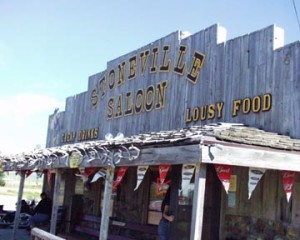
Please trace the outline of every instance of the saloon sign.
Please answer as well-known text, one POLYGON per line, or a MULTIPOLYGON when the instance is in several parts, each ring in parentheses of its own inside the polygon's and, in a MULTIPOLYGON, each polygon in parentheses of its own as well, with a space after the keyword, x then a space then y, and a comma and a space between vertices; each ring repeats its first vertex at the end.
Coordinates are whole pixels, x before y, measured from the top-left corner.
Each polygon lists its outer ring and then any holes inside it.
MULTIPOLYGON (((121 88, 129 81, 140 81, 147 71, 149 74, 159 73, 165 73, 174 74, 182 76, 190 83, 195 85, 199 79, 200 72, 205 62, 206 55, 198 50, 194 51, 193 58, 190 66, 183 59, 189 47, 182 45, 178 48, 177 59, 170 59, 168 55, 171 46, 166 45, 161 47, 154 47, 150 50, 141 51, 140 53, 131 57, 127 61, 119 62, 117 69, 112 69, 107 71, 105 76, 101 78, 91 92, 91 105, 96 108, 100 99, 105 100, 108 92, 113 92, 117 89, 121 88), (157 61, 161 58, 161 62, 157 61)), ((106 119, 111 120, 131 115, 134 115, 155 110, 160 110, 164 108, 167 100, 166 91, 171 82, 164 80, 148 86, 143 89, 138 89, 134 91, 123 92, 110 97, 106 101, 106 119)), ((232 101, 231 106, 232 117, 242 114, 247 114, 251 112, 255 113, 269 111, 272 105, 272 95, 269 93, 244 98, 232 101)), ((224 102, 217 102, 206 105, 187 107, 185 113, 186 123, 215 119, 221 119, 223 112, 224 102)))
MULTIPOLYGON (((112 92, 126 84, 129 81, 139 81, 146 71, 151 74, 158 73, 165 73, 176 74, 181 76, 185 76, 186 80, 194 84, 196 84, 199 78, 199 74, 205 60, 205 56, 202 52, 195 51, 193 55, 193 60, 190 66, 182 60, 187 51, 187 46, 181 45, 178 50, 178 58, 173 60, 169 58, 168 53, 170 50, 171 46, 167 45, 160 47, 154 47, 150 50, 141 51, 138 55, 131 56, 128 61, 121 62, 116 69, 107 70, 107 75, 100 79, 97 86, 92 90, 91 97, 91 102, 94 107, 98 106, 99 98, 105 99, 108 91, 112 92), (157 61, 162 58, 161 62, 157 61)), ((153 110, 163 109, 165 107, 166 95, 166 89, 168 86, 168 81, 162 81, 143 89, 138 89, 136 92, 130 91, 119 94, 109 98, 106 104, 106 115, 108 120, 114 119, 130 115, 139 114, 142 112, 149 112, 153 110)))

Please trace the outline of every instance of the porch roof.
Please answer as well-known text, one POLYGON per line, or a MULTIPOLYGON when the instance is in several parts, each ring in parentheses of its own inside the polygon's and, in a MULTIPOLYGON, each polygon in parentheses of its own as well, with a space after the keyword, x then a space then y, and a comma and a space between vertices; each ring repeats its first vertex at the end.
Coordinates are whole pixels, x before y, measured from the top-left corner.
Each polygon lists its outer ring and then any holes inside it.
MULTIPOLYGON (((300 158, 300 140, 255 128, 246 126, 239 124, 220 123, 201 126, 195 126, 174 130, 146 133, 127 137, 76 143, 49 148, 35 150, 31 152, 7 156, 0 156, 0 160, 4 171, 33 170, 39 170, 56 168, 85 167, 103 167, 111 165, 117 166, 126 165, 151 165, 163 163, 182 163, 182 157, 185 162, 209 162, 213 159, 204 155, 208 149, 202 147, 209 147, 208 155, 211 156, 211 149, 214 149, 216 155, 225 153, 219 149, 222 149, 226 146, 236 149, 253 149, 268 152, 286 154, 289 156, 300 158)), ((230 161, 226 164, 233 164, 230 161)))

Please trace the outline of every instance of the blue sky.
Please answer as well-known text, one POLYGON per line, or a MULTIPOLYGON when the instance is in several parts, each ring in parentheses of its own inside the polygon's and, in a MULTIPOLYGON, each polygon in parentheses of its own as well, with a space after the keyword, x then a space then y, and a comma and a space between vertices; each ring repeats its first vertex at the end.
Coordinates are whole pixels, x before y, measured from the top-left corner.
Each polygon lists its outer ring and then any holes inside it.
MULTIPOLYGON (((213 0, 205 1, 195 0, 181 1, 177 0, 127 1, 114 0, 110 1, 89 0, 85 1, 73 0, 50 1, 30 0, 22 1, 0 0, 0 79, 1 83, 0 92, 0 151, 5 154, 16 153, 33 150, 37 144, 45 147, 48 117, 58 106, 62 111, 67 97, 87 90, 88 77, 98 72, 105 70, 107 62, 178 30, 188 31, 195 33, 214 24, 218 23, 227 29, 227 40, 255 31, 273 24, 283 28, 285 32, 285 44, 299 40, 300 32, 292 0, 213 0)), ((295 0, 296 7, 300 12, 300 0, 295 0)))

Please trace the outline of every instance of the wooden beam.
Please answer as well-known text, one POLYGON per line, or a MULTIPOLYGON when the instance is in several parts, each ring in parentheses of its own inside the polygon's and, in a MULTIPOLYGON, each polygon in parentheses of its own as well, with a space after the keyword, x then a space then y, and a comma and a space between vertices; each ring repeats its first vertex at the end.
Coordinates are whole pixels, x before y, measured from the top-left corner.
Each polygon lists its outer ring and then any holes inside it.
POLYGON ((253 148, 249 148, 234 146, 234 147, 217 144, 219 145, 206 146, 202 146, 202 162, 212 164, 223 164, 239 166, 246 167, 254 167, 267 169, 282 170, 287 170, 300 171, 300 155, 296 153, 292 153, 287 151, 277 151, 265 149, 265 150, 253 148))
POLYGON ((103 204, 102 211, 101 224, 100 229, 99 240, 106 240, 108 235, 109 226, 110 208, 110 204, 112 192, 112 188, 114 175, 114 168, 112 167, 108 167, 106 170, 105 187, 104 191, 103 204))
MULTIPOLYGON (((196 144, 192 145, 176 146, 149 148, 141 149, 139 157, 137 159, 130 161, 123 157, 120 162, 117 166, 131 166, 148 165, 171 164, 195 163, 199 162, 201 152, 200 151, 200 144, 196 144)), ((107 165, 103 165, 100 161, 95 160, 90 162, 85 161, 81 166, 84 167, 107 167, 107 165)))
POLYGON ((196 165, 195 176, 195 187, 194 191, 193 204, 191 228, 191 239, 196 240, 200 240, 202 236, 203 221, 204 209, 205 194, 206 174, 206 164, 198 164, 196 165))
POLYGON ((19 223, 19 219, 21 207, 21 203, 23 194, 25 178, 25 171, 21 171, 20 174, 20 182, 18 195, 17 204, 17 206, 14 221, 14 225, 12 237, 12 240, 16 240, 16 232, 18 228, 19 223))
POLYGON ((52 213, 51 218, 50 233, 55 235, 56 233, 57 213, 58 215, 58 201, 60 188, 61 180, 61 170, 57 169, 56 168, 55 181, 54 191, 53 198, 52 213))

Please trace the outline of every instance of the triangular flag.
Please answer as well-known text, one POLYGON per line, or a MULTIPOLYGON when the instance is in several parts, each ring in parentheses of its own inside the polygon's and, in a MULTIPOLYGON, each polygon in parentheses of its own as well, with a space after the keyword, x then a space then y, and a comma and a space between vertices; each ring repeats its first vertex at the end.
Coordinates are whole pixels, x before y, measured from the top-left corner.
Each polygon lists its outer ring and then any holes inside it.
POLYGON ((282 175, 283 187, 287 197, 287 201, 289 202, 292 192, 294 183, 295 181, 297 172, 293 171, 289 171, 283 170, 281 172, 282 175))
POLYGON ((182 190, 187 189, 189 184, 190 184, 191 179, 193 176, 195 168, 195 164, 183 164, 182 167, 182 179, 181 188, 182 190))
POLYGON ((248 199, 252 198, 251 197, 252 193, 257 185, 258 181, 259 182, 266 170, 264 169, 258 168, 254 168, 250 167, 249 169, 248 190, 248 199))
POLYGON ((142 181, 143 180, 147 170, 149 166, 138 166, 137 169, 137 184, 134 190, 134 191, 137 190, 142 181))
POLYGON ((25 174, 25 176, 26 178, 30 176, 33 172, 34 171, 28 170, 27 170, 25 174))
POLYGON ((91 183, 95 182, 100 178, 105 178, 106 174, 105 170, 103 169, 102 169, 97 172, 96 173, 93 177, 93 180, 92 178, 91 183))
POLYGON ((217 174, 219 178, 223 185, 226 192, 227 194, 229 189, 230 183, 231 174, 232 170, 232 166, 230 165, 214 164, 216 171, 217 174))
POLYGON ((80 174, 74 174, 77 176, 81 177, 81 179, 84 183, 88 181, 89 180, 89 176, 90 176, 97 171, 98 168, 94 167, 89 167, 91 168, 79 168, 79 170, 80 174))
POLYGON ((125 174, 128 168, 128 166, 122 166, 124 167, 120 167, 118 171, 116 180, 114 182, 112 187, 114 188, 112 189, 116 189, 118 185, 119 185, 125 174))
POLYGON ((164 182, 170 167, 170 164, 163 164, 159 165, 159 171, 160 183, 163 184, 164 182))

